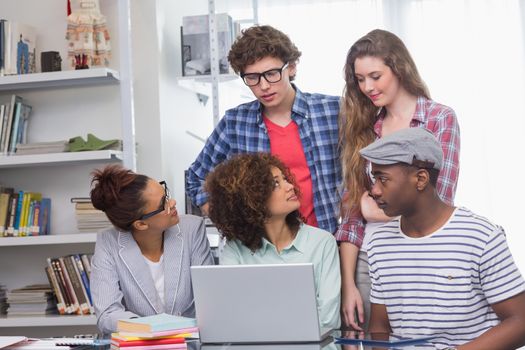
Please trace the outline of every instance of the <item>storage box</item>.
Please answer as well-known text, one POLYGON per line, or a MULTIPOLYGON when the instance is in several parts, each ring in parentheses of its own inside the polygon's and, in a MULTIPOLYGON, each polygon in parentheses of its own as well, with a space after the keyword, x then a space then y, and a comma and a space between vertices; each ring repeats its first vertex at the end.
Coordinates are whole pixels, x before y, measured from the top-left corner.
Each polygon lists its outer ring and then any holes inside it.
MULTIPOLYGON (((183 26, 181 29, 181 43, 182 71, 184 76, 201 75, 210 74, 210 52, 209 15, 199 15, 197 16, 187 16, 183 17, 183 26)), ((227 56, 237 33, 232 19, 227 13, 215 14, 217 26, 219 65, 220 74, 232 73, 227 59, 227 56)))

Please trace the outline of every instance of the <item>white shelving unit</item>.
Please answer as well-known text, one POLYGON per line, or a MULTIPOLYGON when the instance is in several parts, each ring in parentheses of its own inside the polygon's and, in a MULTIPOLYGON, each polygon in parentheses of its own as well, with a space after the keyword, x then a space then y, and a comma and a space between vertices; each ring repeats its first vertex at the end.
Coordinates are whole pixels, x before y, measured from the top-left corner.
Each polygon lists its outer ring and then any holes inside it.
POLYGON ((31 236, 29 237, 5 237, 0 240, 0 247, 21 246, 32 246, 53 245, 57 245, 79 243, 96 243, 96 233, 77 233, 79 234, 59 235, 31 236))
POLYGON ((60 165, 68 163, 77 163, 95 161, 115 161, 123 159, 123 152, 114 150, 102 150, 100 151, 70 152, 44 154, 26 155, 0 156, 0 168, 11 168, 32 166, 45 165, 60 165))
MULTIPOLYGON (((41 192, 43 196, 52 198, 51 234, 46 236, 18 237, 0 237, 0 282, 12 289, 35 283, 48 283, 44 269, 47 257, 55 257, 78 253, 93 253, 96 233, 81 233, 77 231, 73 206, 69 198, 89 195, 90 183, 90 173, 96 168, 115 162, 135 171, 136 163, 130 36, 130 0, 100 0, 101 10, 107 18, 112 44, 112 58, 110 67, 79 70, 67 70, 67 63, 63 62, 63 71, 0 77, 0 98, 6 102, 11 94, 21 95, 33 108, 28 135, 29 142, 66 140, 77 135, 92 133, 103 139, 123 139, 123 151, 110 150, 29 155, 0 156, 0 184, 19 190, 41 192)), ((66 22, 63 0, 48 0, 45 4, 39 0, 3 0, 0 9, 3 18, 32 24, 38 30, 37 55, 47 45, 59 51, 64 60, 67 56, 67 44, 64 38, 66 22)), ((23 335, 36 337, 93 333, 97 332, 95 316, 69 316, 49 315, 38 317, 0 317, 0 335, 23 335)))
POLYGON ((76 70, 49 72, 10 76, 4 76, 0 78, 0 91, 7 91, 56 87, 63 87, 79 85, 83 85, 111 83, 119 83, 119 72, 108 68, 92 68, 94 69, 76 70))
POLYGON ((74 325, 79 326, 94 326, 96 323, 96 317, 92 315, 80 316, 70 316, 48 315, 49 316, 35 317, 0 317, 0 327, 12 328, 17 327, 34 327, 36 323, 50 327, 54 327, 61 326, 61 327, 74 325))

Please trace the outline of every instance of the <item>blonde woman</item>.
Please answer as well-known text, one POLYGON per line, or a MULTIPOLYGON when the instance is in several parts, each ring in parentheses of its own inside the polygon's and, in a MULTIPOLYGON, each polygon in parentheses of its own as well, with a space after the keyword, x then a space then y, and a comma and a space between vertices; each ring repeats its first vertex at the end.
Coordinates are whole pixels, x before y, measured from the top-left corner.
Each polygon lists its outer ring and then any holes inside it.
POLYGON ((359 155, 359 151, 377 139, 404 128, 415 127, 425 128, 432 132, 441 144, 444 155, 444 165, 439 175, 437 187, 440 198, 448 204, 453 203, 459 171, 459 157, 460 145, 459 126, 453 110, 430 99, 430 95, 406 46, 396 35, 388 31, 376 29, 367 34, 352 45, 348 53, 344 70, 346 84, 342 104, 340 138, 343 145, 342 155, 344 183, 347 192, 343 199, 342 208, 343 221, 336 234, 340 247, 342 279, 342 310, 344 323, 357 329, 367 328, 370 311, 369 295, 370 287, 366 249, 367 233, 373 231, 377 225, 390 220, 369 196, 371 180, 369 173, 369 164, 359 155))

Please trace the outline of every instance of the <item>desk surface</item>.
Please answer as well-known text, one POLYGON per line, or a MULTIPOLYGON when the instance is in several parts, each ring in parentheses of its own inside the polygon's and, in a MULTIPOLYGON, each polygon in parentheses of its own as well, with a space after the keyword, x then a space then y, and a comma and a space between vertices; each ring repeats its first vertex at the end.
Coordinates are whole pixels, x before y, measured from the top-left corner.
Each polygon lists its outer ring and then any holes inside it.
MULTIPOLYGON (((435 346, 429 343, 409 346, 387 348, 385 347, 376 347, 353 345, 347 345, 335 344, 334 338, 341 337, 342 331, 338 330, 333 332, 331 336, 320 343, 304 343, 300 344, 296 343, 280 344, 201 344, 197 339, 191 339, 187 341, 188 349, 191 350, 370 350, 383 349, 422 350, 434 350, 435 346)), ((84 346, 75 348, 77 350, 107 350, 111 347, 107 346, 89 347, 84 346)))

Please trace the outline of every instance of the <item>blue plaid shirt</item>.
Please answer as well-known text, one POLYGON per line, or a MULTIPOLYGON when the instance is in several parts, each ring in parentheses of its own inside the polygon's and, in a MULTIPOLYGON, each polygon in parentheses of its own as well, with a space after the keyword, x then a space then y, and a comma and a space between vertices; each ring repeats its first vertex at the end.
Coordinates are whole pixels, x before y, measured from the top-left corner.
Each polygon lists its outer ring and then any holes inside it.
MULTIPOLYGON (((314 208, 319 227, 332 233, 336 231, 339 213, 341 173, 341 166, 339 157, 338 130, 339 97, 317 94, 303 93, 294 86, 296 94, 292 110, 291 118, 298 126, 301 140, 313 183, 314 208)), ((200 206, 207 202, 207 194, 202 190, 205 177, 216 165, 238 153, 270 152, 270 142, 261 112, 262 108, 261 104, 256 100, 249 103, 242 104, 235 108, 228 110, 208 139, 203 149, 188 170, 187 185, 187 194, 196 205, 200 206)))

